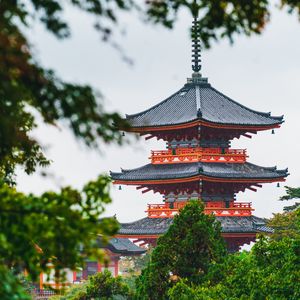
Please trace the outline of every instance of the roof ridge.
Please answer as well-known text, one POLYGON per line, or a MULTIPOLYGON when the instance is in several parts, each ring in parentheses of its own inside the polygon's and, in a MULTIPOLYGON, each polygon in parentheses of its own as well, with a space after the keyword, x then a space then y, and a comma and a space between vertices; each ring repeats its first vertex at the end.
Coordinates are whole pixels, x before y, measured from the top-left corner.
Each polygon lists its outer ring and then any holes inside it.
POLYGON ((144 165, 143 165, 139 167, 131 169, 125 169, 121 168, 121 172, 116 172, 110 171, 110 174, 122 174, 126 172, 129 172, 141 169, 149 165, 151 165, 151 163, 149 163, 144 165))
POLYGON ((278 171, 277 168, 277 166, 269 167, 264 167, 253 163, 247 162, 246 161, 247 164, 253 166, 266 169, 267 170, 273 170, 276 171, 274 170, 278 171))

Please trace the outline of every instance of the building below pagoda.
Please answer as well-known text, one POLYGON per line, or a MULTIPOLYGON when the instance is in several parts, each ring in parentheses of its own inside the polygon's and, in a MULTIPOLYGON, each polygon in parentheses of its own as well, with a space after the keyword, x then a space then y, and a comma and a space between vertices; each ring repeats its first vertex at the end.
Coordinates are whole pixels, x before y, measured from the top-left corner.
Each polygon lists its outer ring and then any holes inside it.
POLYGON ((248 162, 248 157, 246 149, 231 149, 231 140, 243 137, 250 138, 261 131, 278 129, 283 122, 283 116, 273 116, 269 113, 264 113, 253 110, 233 100, 216 89, 201 75, 200 44, 197 34, 197 22, 194 22, 194 32, 192 68, 194 72, 185 85, 165 100, 142 112, 132 115, 126 115, 126 120, 130 127, 123 130, 140 134, 147 140, 154 138, 165 141, 167 149, 151 151, 150 163, 134 169, 110 173, 115 185, 133 185, 143 193, 151 192, 162 194, 162 202, 158 204, 149 204, 146 210, 147 216, 140 220, 129 223, 123 223, 117 237, 129 238, 140 245, 155 245, 158 237, 167 231, 168 227, 172 224, 173 218, 188 201, 196 199, 203 202, 205 206, 204 212, 208 214, 214 214, 222 226, 222 234, 230 251, 238 251, 242 245, 255 241, 257 233, 272 233, 271 229, 266 226, 266 220, 254 216, 251 202, 236 202, 236 194, 247 190, 256 191, 265 183, 275 183, 284 182, 289 173, 287 169, 279 170, 275 167, 264 167, 248 162))
MULTIPOLYGON (((119 276, 119 262, 121 257, 129 256, 133 256, 140 255, 146 252, 146 249, 139 247, 126 238, 113 238, 106 244, 104 244, 100 241, 98 241, 98 248, 103 249, 108 260, 107 263, 102 262, 94 259, 87 259, 82 267, 77 270, 73 270, 65 269, 65 281, 59 283, 55 281, 54 270, 49 274, 41 273, 40 276, 39 281, 37 285, 39 288, 35 291, 37 295, 41 296, 45 296, 54 295, 56 292, 50 293, 49 288, 59 289, 63 287, 79 283, 88 279, 89 276, 94 275, 105 270, 110 271, 113 277, 119 276)), ((49 264, 49 268, 51 269, 51 264, 49 264)))

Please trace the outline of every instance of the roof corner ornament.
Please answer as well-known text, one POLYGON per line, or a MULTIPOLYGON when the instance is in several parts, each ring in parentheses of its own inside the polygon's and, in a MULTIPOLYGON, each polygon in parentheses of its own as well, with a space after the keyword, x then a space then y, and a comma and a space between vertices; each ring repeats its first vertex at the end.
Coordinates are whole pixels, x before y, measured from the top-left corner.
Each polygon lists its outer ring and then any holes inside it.
MULTIPOLYGON (((199 73, 201 69, 201 47, 200 43, 199 26, 199 22, 197 18, 198 17, 194 17, 192 29, 192 69, 195 73, 199 73)), ((202 75, 200 74, 199 74, 200 76, 202 75)))
POLYGON ((197 116, 198 118, 202 118, 202 113, 200 107, 197 111, 197 116))

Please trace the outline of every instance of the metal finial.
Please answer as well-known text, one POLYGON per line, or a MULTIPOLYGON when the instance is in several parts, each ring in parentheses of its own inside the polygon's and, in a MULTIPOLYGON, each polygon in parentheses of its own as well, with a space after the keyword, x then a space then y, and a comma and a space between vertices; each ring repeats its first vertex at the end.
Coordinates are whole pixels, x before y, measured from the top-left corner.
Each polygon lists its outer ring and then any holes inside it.
POLYGON ((200 44, 199 27, 199 23, 197 17, 195 17, 193 21, 192 32, 192 70, 197 73, 201 70, 201 48, 200 44))

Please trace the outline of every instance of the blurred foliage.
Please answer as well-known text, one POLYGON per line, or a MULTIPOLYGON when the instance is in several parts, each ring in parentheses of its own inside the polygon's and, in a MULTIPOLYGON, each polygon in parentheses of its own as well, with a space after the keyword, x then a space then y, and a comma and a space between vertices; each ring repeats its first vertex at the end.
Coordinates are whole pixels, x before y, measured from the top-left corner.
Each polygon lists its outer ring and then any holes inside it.
MULTIPOLYGON (((118 113, 106 113, 99 101, 100 96, 89 85, 80 85, 66 82, 59 78, 53 70, 45 69, 38 63, 26 38, 21 29, 29 26, 30 10, 24 1, 0 1, 0 28, 0 109, 1 113, 0 124, 0 177, 13 184, 15 165, 22 165, 27 173, 32 173, 39 166, 47 166, 49 162, 44 155, 40 144, 30 134, 31 130, 37 125, 36 117, 39 113, 45 123, 56 126, 58 121, 62 121, 70 127, 76 137, 82 140, 89 146, 97 147, 101 141, 108 142, 121 142, 121 134, 115 126, 125 126, 118 113)), ((63 9, 58 2, 49 0, 45 1, 36 0, 31 1, 42 22, 46 24, 47 28, 58 37, 66 36, 66 25, 61 21, 57 10, 63 9)), ((75 4, 81 2, 83 7, 85 1, 71 1, 75 4)))
MULTIPOLYGON (((235 0, 231 1, 217 0, 200 0, 196 1, 176 0, 149 0, 145 3, 132 0, 72 0, 68 1, 48 0, 12 0, 10 1, 0 1, 0 109, 1 113, 0 124, 0 176, 13 183, 15 166, 22 165, 27 173, 31 173, 39 166, 45 166, 49 163, 42 150, 40 143, 29 134, 32 129, 37 126, 36 117, 38 111, 44 122, 55 126, 60 121, 68 125, 76 137, 82 140, 89 146, 98 146, 100 141, 109 142, 121 142, 121 133, 115 128, 126 126, 118 114, 105 112, 99 100, 101 96, 93 90, 90 86, 67 82, 58 77, 53 70, 45 68, 38 63, 31 46, 24 33, 29 31, 35 20, 39 20, 46 28, 50 32, 60 39, 69 37, 72 32, 63 12, 72 6, 94 17, 94 26, 106 41, 110 38, 111 34, 118 23, 119 15, 121 11, 133 13, 138 12, 147 23, 158 23, 171 28, 176 21, 178 13, 181 9, 186 9, 194 16, 199 15, 199 35, 204 46, 209 47, 213 40, 219 40, 226 37, 233 41, 234 35, 241 34, 249 35, 261 33, 270 17, 271 0, 235 0)), ((278 0, 278 7, 285 8, 300 15, 300 5, 298 0, 278 0)))
POLYGON ((130 291, 128 287, 120 276, 114 278, 111 273, 107 269, 102 273, 97 273, 96 275, 90 276, 86 282, 79 285, 74 285, 67 291, 65 295, 52 297, 51 299, 56 300, 90 300, 94 299, 109 300, 115 299, 116 300, 129 299, 132 297, 130 291))
POLYGON ((216 221, 215 216, 203 214, 204 206, 198 201, 192 201, 184 207, 178 215, 174 217, 174 221, 165 234, 158 239, 157 247, 153 251, 149 263, 140 276, 137 281, 137 299, 162 299, 168 299, 167 292, 173 286, 181 279, 188 278, 189 282, 196 284, 201 284, 205 279, 211 269, 225 257, 227 252, 223 238, 221 236, 221 230, 220 223, 216 221))
MULTIPOLYGON (((161 23, 170 28, 173 26, 177 19, 178 12, 183 8, 188 10, 194 16, 199 16, 199 35, 205 47, 210 47, 213 41, 218 41, 224 38, 228 38, 233 43, 234 37, 240 34, 248 36, 255 34, 261 34, 265 28, 270 19, 271 13, 271 7, 274 1, 268 0, 197 0, 188 1, 186 0, 164 0, 162 1, 148 0, 149 6, 147 12, 149 19, 157 23, 161 23)), ((289 13, 296 13, 300 18, 300 4, 299 0, 277 0, 277 7, 283 9, 287 8, 289 13)))
MULTIPOLYGON (((300 199, 300 188, 294 188, 286 186, 285 187, 286 191, 286 195, 283 196, 278 200, 283 201, 292 200, 296 199, 300 199)), ((296 210, 299 206, 300 208, 300 202, 295 202, 295 204, 287 206, 284 207, 284 211, 291 211, 296 210)))
MULTIPOLYGON (((49 260, 55 266, 57 281, 61 277, 64 268, 75 268, 82 263, 86 255, 102 256, 94 247, 98 233, 104 238, 114 234, 118 228, 115 219, 104 219, 99 223, 99 217, 103 210, 103 204, 110 202, 108 191, 109 178, 101 177, 96 181, 88 183, 81 192, 66 186, 59 193, 47 192, 40 196, 21 194, 11 187, 15 182, 15 169, 19 164, 29 174, 35 171, 38 166, 47 166, 50 162, 44 155, 41 144, 30 134, 37 125, 37 118, 41 117, 42 122, 54 126, 65 124, 69 127, 76 137, 90 147, 99 147, 101 142, 114 142, 121 143, 122 137, 117 128, 127 126, 117 113, 106 113, 101 104, 101 95, 90 86, 67 82, 57 76, 53 70, 45 68, 40 64, 35 56, 34 49, 27 39, 34 20, 38 20, 45 25, 46 29, 60 39, 69 38, 71 30, 68 23, 64 18, 64 10, 72 6, 95 18, 95 27, 106 41, 110 38, 113 29, 118 22, 118 13, 123 10, 132 13, 136 10, 147 22, 158 23, 171 28, 176 21, 178 12, 183 8, 195 15, 199 15, 200 36, 205 47, 209 47, 213 41, 227 37, 232 41, 235 34, 261 34, 270 16, 270 0, 209 1, 205 0, 193 1, 177 0, 149 1, 143 5, 133 0, 71 0, 67 1, 51 0, 13 0, 0 2, 0 188, 0 260, 1 291, 0 299, 22 299, 17 295, 22 294, 17 281, 11 275, 12 268, 15 272, 27 269, 33 281, 41 271, 47 272, 49 260), (79 251, 84 247, 84 255, 79 251), (14 295, 8 294, 15 291, 14 295)), ((170 257, 177 258, 175 246, 169 254, 163 244, 168 243, 172 246, 170 234, 161 239, 161 244, 153 255, 154 263, 160 265, 165 260, 161 257, 166 254, 166 261, 169 265, 156 274, 150 272, 153 261, 148 265, 148 272, 156 278, 166 278, 168 269, 173 270, 176 276, 190 276, 196 279, 202 276, 194 276, 200 270, 205 273, 208 267, 222 251, 221 243, 218 239, 219 231, 213 220, 206 219, 196 214, 187 219, 188 224, 194 217, 197 221, 190 231, 197 230, 195 239, 190 235, 173 243, 182 246, 178 249, 183 261, 176 259, 171 263, 170 257), (191 265, 185 247, 195 258, 195 266, 191 265), (200 259, 194 250, 194 246, 200 247, 203 255, 200 259), (216 251, 206 246, 216 244, 220 249, 216 251), (201 231, 200 222, 209 232, 201 231), (204 234, 213 238, 206 241, 204 234), (197 241, 202 241, 204 246, 199 245, 197 241)), ((277 0, 281 8, 300 14, 300 5, 298 0, 277 0)), ((188 234, 183 228, 175 237, 181 238, 180 234, 188 234)))
POLYGON ((119 225, 115 218, 109 218, 99 219, 104 210, 104 205, 110 203, 109 186, 110 178, 101 175, 96 181, 92 181, 85 185, 81 191, 68 187, 62 188, 60 192, 45 192, 40 196, 26 195, 0 181, 0 225, 1 229, 0 236, 0 263, 19 272, 26 269, 29 274, 29 279, 35 281, 41 272, 50 273, 49 262, 54 267, 56 280, 60 283, 63 279, 65 267, 74 270, 84 264, 84 260, 88 257, 94 257, 101 260, 105 254, 97 245, 100 235, 102 243, 106 241, 117 232, 119 225))
POLYGON ((79 283, 81 284, 77 284, 73 285, 65 291, 64 295, 58 295, 50 297, 50 300, 78 300, 82 299, 87 300, 87 298, 83 298, 87 296, 86 289, 86 283, 79 283))
POLYGON ((28 300, 32 298, 29 295, 22 286, 20 281, 18 280, 16 276, 14 276, 10 270, 4 266, 0 264, 0 299, 3 300, 28 300))

